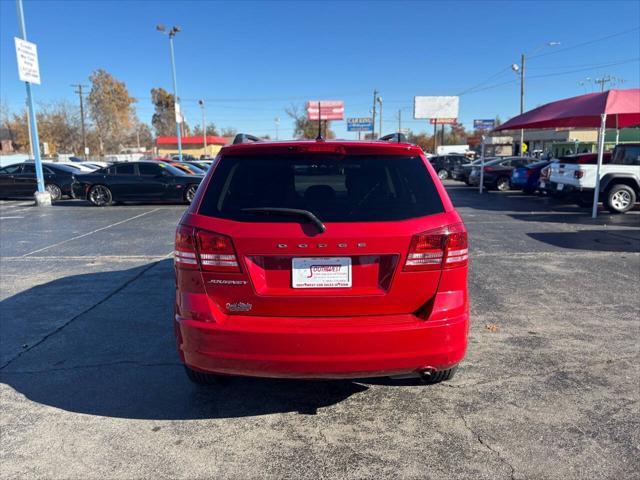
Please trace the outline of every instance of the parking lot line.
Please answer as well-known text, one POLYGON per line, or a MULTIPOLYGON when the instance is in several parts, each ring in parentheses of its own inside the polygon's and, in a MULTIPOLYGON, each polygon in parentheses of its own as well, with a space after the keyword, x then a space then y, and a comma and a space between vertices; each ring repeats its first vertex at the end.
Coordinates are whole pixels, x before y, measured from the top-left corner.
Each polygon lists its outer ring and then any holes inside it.
POLYGON ((158 208, 142 213, 115 223, 102 227, 80 235, 76 236, 70 238, 42 248, 33 251, 25 254, 21 255, 21 257, 26 257, 43 251, 52 248, 62 245, 71 241, 79 239, 96 233, 122 224, 160 210, 161 209, 158 208))

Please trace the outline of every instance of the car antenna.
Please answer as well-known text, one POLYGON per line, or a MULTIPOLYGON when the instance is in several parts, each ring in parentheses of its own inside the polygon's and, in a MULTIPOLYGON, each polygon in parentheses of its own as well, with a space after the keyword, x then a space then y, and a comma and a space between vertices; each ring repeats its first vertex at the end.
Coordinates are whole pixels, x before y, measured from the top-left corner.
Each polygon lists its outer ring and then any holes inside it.
POLYGON ((321 103, 322 102, 318 101, 318 135, 316 139, 316 141, 321 141, 323 140, 322 135, 322 129, 321 110, 321 103))

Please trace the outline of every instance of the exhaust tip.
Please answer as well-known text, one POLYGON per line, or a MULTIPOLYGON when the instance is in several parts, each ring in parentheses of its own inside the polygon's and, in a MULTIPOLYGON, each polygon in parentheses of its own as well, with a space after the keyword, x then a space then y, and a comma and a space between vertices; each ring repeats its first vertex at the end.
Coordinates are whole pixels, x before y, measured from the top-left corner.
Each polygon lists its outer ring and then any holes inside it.
POLYGON ((422 380, 424 381, 428 381, 432 379, 436 371, 434 368, 424 368, 419 371, 419 375, 422 380))

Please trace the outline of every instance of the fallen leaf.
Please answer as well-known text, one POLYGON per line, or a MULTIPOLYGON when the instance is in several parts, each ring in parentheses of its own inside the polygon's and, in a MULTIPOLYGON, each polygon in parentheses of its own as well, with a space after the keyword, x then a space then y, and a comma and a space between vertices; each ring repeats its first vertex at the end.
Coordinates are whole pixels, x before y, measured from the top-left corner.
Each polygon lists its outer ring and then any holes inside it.
POLYGON ((497 324, 491 323, 489 323, 485 325, 485 328, 491 332, 494 333, 498 332, 499 328, 497 324))

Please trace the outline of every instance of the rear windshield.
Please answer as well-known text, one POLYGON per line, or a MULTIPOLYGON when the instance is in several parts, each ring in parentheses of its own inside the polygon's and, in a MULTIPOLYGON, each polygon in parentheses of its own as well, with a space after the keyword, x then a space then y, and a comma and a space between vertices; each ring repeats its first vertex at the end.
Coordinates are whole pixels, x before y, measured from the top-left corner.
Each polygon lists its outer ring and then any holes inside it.
POLYGON ((248 222, 292 222, 291 218, 264 215, 242 211, 247 208, 288 208, 308 210, 325 222, 355 222, 400 220, 441 213, 444 209, 437 190, 420 156, 405 157, 393 156, 349 156, 331 157, 315 155, 311 156, 223 157, 213 175, 200 207, 199 213, 208 216, 248 222))

